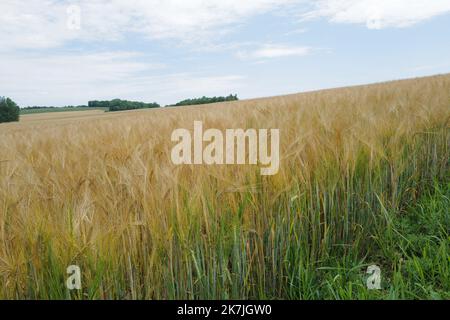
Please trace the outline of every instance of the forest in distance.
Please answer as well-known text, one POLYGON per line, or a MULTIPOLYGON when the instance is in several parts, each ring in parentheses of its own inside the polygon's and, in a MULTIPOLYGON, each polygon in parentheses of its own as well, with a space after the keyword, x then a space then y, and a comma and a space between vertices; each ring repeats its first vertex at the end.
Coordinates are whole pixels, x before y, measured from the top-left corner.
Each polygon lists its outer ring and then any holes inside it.
MULTIPOLYGON (((86 111, 96 109, 111 112, 133 110, 155 108, 159 108, 163 106, 155 102, 149 103, 119 99, 114 99, 112 100, 97 100, 89 101, 87 105, 69 105, 61 107, 49 106, 31 106, 19 108, 20 115, 39 113, 55 112, 78 111, 86 111)), ((187 99, 171 105, 167 105, 166 107, 175 107, 208 104, 223 102, 236 101, 240 100, 236 94, 231 94, 227 96, 220 96, 208 97, 204 96, 200 98, 187 99)), ((0 117, 0 123, 3 122, 18 121, 16 120, 2 121, 0 117)))

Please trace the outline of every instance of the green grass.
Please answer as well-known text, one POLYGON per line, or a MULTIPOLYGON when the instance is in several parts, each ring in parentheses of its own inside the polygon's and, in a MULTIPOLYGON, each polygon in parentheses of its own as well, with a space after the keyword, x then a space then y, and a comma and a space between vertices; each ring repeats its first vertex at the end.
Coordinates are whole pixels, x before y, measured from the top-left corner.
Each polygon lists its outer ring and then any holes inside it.
POLYGON ((388 212, 390 219, 384 228, 379 233, 371 235, 375 245, 369 249, 366 256, 355 256, 351 254, 346 254, 342 256, 336 255, 329 260, 330 268, 323 268, 317 273, 311 269, 311 277, 316 278, 312 286, 316 298, 345 299, 450 299, 450 240, 449 236, 450 224, 450 184, 436 184, 433 189, 426 192, 416 203, 409 206, 403 211, 396 211, 388 212), (379 265, 382 272, 382 290, 367 290, 365 270, 371 264, 379 265))

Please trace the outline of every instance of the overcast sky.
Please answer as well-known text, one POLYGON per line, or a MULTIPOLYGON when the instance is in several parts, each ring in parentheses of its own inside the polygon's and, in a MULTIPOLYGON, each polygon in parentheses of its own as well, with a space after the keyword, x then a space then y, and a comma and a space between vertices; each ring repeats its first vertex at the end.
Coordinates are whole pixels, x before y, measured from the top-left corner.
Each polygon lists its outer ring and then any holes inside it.
POLYGON ((86 104, 88 100, 97 100, 118 98, 166 104, 197 96, 238 94, 240 99, 285 94, 324 88, 450 72, 450 0, 157 0, 0 0, 0 95, 9 96, 21 106, 38 105, 52 105, 56 106, 86 104))

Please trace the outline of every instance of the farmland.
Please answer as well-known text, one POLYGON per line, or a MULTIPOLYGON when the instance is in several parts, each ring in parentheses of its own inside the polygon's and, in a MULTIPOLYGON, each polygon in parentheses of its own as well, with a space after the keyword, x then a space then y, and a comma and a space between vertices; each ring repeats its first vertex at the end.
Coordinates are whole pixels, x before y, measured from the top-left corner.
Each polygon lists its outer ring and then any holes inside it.
POLYGON ((31 109, 33 108, 25 109, 21 109, 20 112, 21 115, 34 114, 44 113, 57 112, 73 112, 77 111, 78 112, 83 111, 102 110, 106 111, 108 109, 104 108, 99 108, 79 107, 75 107, 71 108, 67 107, 59 107, 61 108, 54 107, 50 108, 42 107, 43 108, 39 108, 31 109))
POLYGON ((450 74, 431 77, 275 97, 178 108, 162 108, 109 113, 98 110, 23 115, 20 122, 0 125, 0 298, 59 299, 412 299, 422 298, 450 299, 450 200, 449 167, 450 137, 450 74), (280 128, 280 161, 279 174, 261 177, 258 166, 244 165, 174 165, 171 160, 171 132, 178 128, 192 128, 194 121, 202 121, 207 128, 280 128), (77 264, 82 269, 82 291, 68 291, 65 285, 66 267, 77 264), (375 264, 381 269, 381 290, 369 290, 366 285, 366 269, 375 264))

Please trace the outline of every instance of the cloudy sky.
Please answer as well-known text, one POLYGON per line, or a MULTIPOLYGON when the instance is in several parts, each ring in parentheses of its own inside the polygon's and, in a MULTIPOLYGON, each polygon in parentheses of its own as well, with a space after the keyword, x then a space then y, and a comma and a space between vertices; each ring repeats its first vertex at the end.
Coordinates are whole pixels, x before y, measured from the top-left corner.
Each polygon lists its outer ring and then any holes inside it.
POLYGON ((88 100, 118 98, 167 104, 195 96, 237 94, 242 98, 268 96, 340 86, 450 72, 450 0, 77 0, 0 0, 0 94, 11 97, 22 106, 86 104, 88 100))

